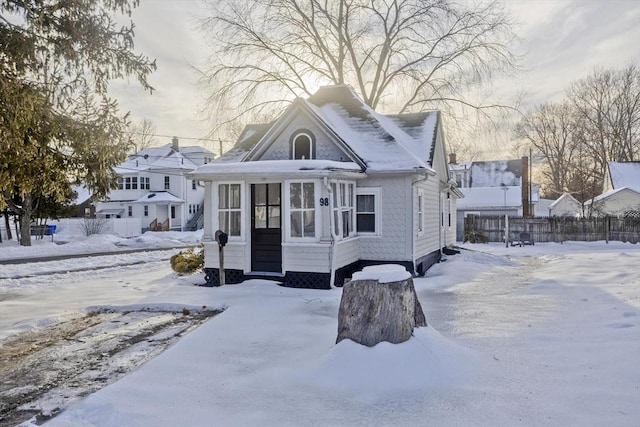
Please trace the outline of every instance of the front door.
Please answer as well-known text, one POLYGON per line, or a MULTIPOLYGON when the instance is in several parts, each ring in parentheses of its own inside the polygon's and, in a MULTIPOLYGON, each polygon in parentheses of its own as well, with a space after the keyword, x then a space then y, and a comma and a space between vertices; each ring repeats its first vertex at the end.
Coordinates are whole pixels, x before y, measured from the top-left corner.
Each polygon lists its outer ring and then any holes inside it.
POLYGON ((282 272, 281 221, 281 183, 269 183, 267 184, 251 184, 251 206, 252 210, 251 221, 251 267, 253 272, 282 272))

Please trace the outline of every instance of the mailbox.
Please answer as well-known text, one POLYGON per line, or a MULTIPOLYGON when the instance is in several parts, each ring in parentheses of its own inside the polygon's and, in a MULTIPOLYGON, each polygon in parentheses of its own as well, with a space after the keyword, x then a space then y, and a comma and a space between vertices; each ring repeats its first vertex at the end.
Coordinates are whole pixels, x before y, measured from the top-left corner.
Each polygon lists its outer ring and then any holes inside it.
POLYGON ((227 243, 228 239, 228 235, 222 231, 218 229, 215 233, 215 239, 218 243, 220 247, 224 247, 227 243))

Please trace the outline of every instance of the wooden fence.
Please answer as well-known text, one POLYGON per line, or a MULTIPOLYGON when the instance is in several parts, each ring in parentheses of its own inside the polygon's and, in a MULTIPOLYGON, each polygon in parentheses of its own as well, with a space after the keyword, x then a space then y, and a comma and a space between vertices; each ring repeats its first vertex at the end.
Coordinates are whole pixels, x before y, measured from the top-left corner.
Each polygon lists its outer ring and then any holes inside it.
MULTIPOLYGON (((538 217, 532 218, 508 217, 509 241, 517 240, 521 232, 529 232, 535 242, 591 241, 606 240, 636 243, 640 242, 640 219, 636 218, 601 217, 583 218, 561 217, 538 217)), ((487 216, 471 215, 466 217, 464 226, 465 238, 471 232, 481 232, 488 242, 504 242, 505 216, 487 216)))

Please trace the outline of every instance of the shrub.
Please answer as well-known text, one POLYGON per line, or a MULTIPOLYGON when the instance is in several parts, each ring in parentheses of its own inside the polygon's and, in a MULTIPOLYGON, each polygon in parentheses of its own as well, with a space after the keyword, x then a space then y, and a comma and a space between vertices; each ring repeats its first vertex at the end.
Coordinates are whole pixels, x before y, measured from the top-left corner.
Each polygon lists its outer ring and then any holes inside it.
POLYGON ((483 232, 476 230, 472 230, 465 233, 464 238, 464 243, 468 242, 473 243, 485 243, 487 242, 487 238, 484 234, 483 232))
POLYGON ((173 270, 180 274, 189 274, 194 273, 202 269, 204 265, 204 249, 200 248, 197 252, 193 249, 189 249, 180 252, 174 255, 170 258, 170 263, 173 270))

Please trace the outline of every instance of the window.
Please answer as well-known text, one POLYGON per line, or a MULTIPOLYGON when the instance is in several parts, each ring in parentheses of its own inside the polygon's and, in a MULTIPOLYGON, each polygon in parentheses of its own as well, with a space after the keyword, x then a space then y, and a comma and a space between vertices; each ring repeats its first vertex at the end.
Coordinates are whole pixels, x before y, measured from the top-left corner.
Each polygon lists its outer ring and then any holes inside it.
POLYGON ((150 189, 150 178, 148 177, 140 177, 140 189, 145 190, 145 189, 148 190, 150 189))
POLYGON ((192 180, 192 190, 196 190, 197 188, 197 182, 194 180, 192 180))
POLYGON ((118 190, 123 190, 124 188, 124 179, 122 177, 118 177, 117 180, 118 190))
POLYGON ((357 188, 356 207, 356 231, 360 234, 379 234, 377 213, 379 210, 378 204, 379 202, 379 189, 375 188, 357 188))
POLYGON ((125 189, 131 189, 131 179, 132 178, 129 177, 125 178, 125 189))
POLYGON ((164 176, 164 188, 165 190, 169 190, 170 188, 170 177, 168 176, 164 176))
POLYGON ((132 181, 131 188, 135 190, 136 189, 138 188, 138 178, 136 177, 132 177, 132 181))
POLYGON ((148 217, 148 205, 144 205, 143 208, 143 213, 145 217, 148 217))
POLYGON ((418 198, 417 202, 418 216, 417 221, 418 219, 417 230, 420 235, 423 231, 423 222, 424 217, 423 212, 423 196, 422 191, 418 191, 418 198))
POLYGON ((132 214, 132 206, 128 206, 128 216, 130 217, 134 216, 132 214))
POLYGON ((176 210, 175 206, 171 206, 171 218, 174 219, 176 218, 176 210))
POLYGON ((334 236, 343 238, 351 236, 355 234, 355 229, 354 225, 355 221, 354 184, 347 182, 342 182, 336 183, 332 183, 333 210, 334 226, 335 224, 334 236))
POLYGON ((241 236, 241 184, 219 184, 219 199, 218 203, 219 223, 220 229, 230 236, 241 236))
POLYGON ((294 137, 291 143, 291 159, 313 159, 313 152, 314 154, 312 136, 308 133, 297 133, 294 137))
POLYGON ((291 237, 315 237, 315 184, 312 182, 295 182, 289 184, 290 202, 290 231, 291 237))

